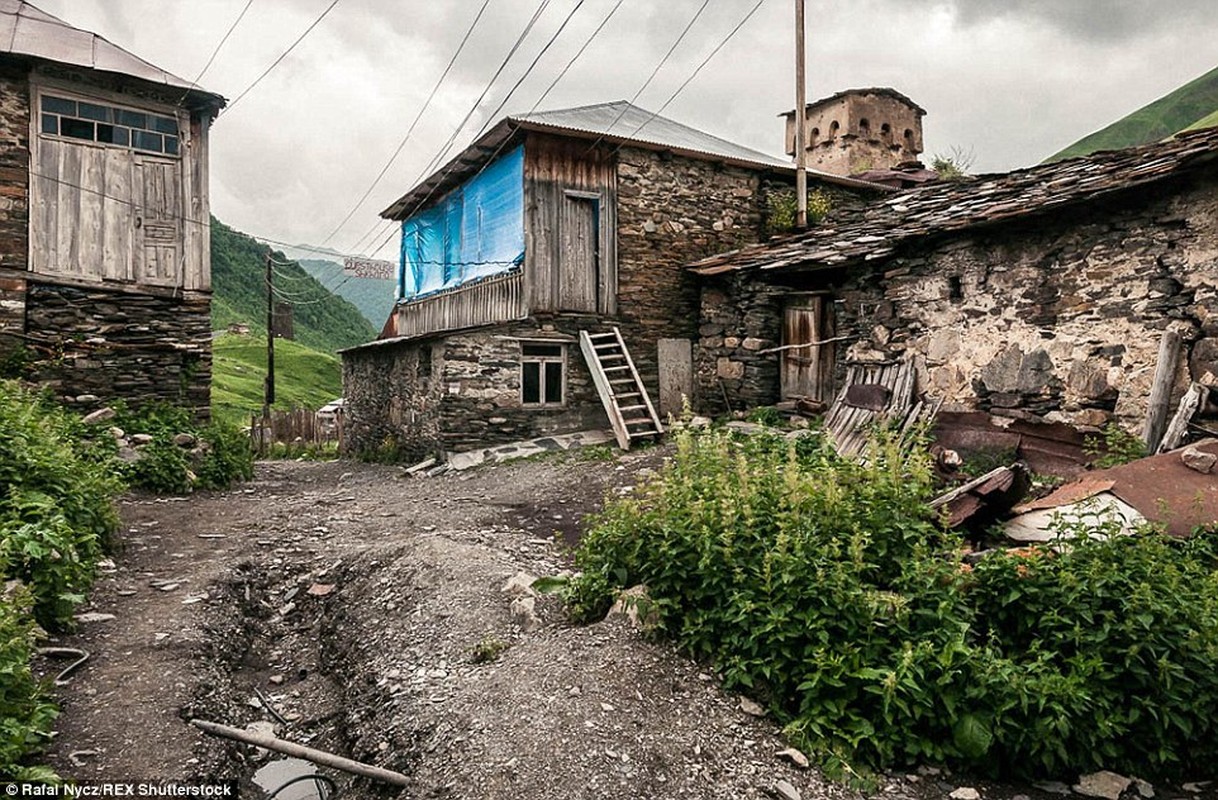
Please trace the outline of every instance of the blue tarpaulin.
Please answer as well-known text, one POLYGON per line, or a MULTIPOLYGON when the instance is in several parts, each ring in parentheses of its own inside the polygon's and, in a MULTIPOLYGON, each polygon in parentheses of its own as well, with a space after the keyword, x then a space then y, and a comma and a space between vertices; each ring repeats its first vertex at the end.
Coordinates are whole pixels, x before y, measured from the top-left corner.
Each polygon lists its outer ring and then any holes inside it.
POLYGON ((399 275, 399 297, 409 299, 517 268, 523 262, 524 248, 523 196, 523 145, 488 165, 479 173, 431 207, 410 217, 402 223, 401 269, 399 275))

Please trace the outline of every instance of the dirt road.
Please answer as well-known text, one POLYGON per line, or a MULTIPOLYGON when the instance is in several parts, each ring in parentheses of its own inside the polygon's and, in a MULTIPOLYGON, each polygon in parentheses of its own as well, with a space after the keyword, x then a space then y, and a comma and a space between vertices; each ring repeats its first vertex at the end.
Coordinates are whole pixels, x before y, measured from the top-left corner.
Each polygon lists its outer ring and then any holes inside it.
MULTIPOLYGON (((236 778, 246 784, 271 757, 248 746, 208 737, 185 723, 191 716, 274 732, 282 737, 405 773, 412 784, 402 792, 328 770, 346 796, 457 798, 762 798, 787 788, 805 798, 855 797, 855 793, 777 755, 785 747, 773 722, 743 712, 739 698, 723 693, 711 673, 660 643, 648 642, 621 619, 581 628, 569 625, 553 598, 535 598, 536 620, 514 611, 505 584, 516 573, 554 574, 567 564, 559 539, 573 540, 581 518, 661 461, 662 450, 613 459, 583 460, 576 453, 425 478, 408 477, 398 468, 342 463, 260 463, 255 482, 231 491, 177 499, 132 498, 123 503, 122 547, 83 610, 115 617, 82 623, 78 633, 53 643, 86 648, 92 657, 61 691, 62 714, 50 761, 64 776, 83 779, 236 778)), ((891 798, 941 797, 967 782, 930 769, 919 774, 882 777, 876 790, 891 798)), ((984 797, 1051 797, 1027 788, 986 786, 984 797)))

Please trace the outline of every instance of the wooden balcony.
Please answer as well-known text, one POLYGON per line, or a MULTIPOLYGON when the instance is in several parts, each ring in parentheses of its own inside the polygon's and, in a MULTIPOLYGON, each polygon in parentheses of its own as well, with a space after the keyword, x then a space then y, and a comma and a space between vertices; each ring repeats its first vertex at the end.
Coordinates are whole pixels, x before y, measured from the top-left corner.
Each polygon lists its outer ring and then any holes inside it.
POLYGON ((401 303, 395 309, 395 329, 391 335, 402 337, 413 337, 518 320, 529 316, 522 271, 517 271, 498 275, 401 303))

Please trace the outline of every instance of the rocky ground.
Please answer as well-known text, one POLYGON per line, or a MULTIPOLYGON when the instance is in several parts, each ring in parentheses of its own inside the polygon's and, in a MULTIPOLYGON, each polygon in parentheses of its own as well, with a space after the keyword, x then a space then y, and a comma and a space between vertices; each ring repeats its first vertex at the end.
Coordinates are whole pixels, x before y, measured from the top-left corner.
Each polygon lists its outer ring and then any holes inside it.
MULTIPOLYGON (((50 644, 87 649, 92 656, 59 691, 63 710, 49 761, 62 775, 78 779, 227 778, 240 779, 253 798, 280 758, 228 740, 209 737, 186 723, 195 717, 265 732, 406 774, 410 783, 403 791, 324 768, 347 796, 430 798, 855 798, 858 793, 792 761, 776 725, 721 689, 709 667, 690 662, 665 644, 648 641, 620 616, 586 628, 569 624, 554 599, 504 588, 516 574, 551 575, 564 568, 582 518, 662 461, 663 450, 592 460, 575 452, 428 477, 407 476, 400 468, 341 463, 260 463, 255 482, 233 490, 181 499, 129 498, 123 505, 122 549, 100 578, 78 632, 50 644)), ((1069 788, 993 785, 925 766, 909 774, 880 776, 872 793, 887 798, 1053 798, 1069 788)), ((1194 792, 1157 787, 1158 797, 1201 797, 1210 787, 1194 792)))

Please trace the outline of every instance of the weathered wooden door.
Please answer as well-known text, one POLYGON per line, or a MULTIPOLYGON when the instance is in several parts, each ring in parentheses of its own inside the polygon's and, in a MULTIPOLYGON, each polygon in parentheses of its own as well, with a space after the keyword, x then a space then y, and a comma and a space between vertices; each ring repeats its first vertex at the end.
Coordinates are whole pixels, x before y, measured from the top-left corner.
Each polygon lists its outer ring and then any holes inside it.
POLYGON ((598 307, 599 261, 599 200, 567 192, 562 199, 559 220, 559 249, 556 304, 559 311, 597 312, 598 307))
POLYGON ((782 351, 781 372, 781 393, 783 398, 806 397, 829 403, 833 401, 833 374, 836 354, 834 343, 816 344, 834 338, 835 326, 832 301, 829 296, 821 294, 797 294, 789 297, 784 308, 783 333, 783 346, 789 348, 782 351))
POLYGON ((136 269, 136 279, 144 283, 160 285, 177 285, 180 280, 182 261, 182 192, 180 162, 148 158, 140 158, 136 162, 135 213, 136 244, 134 256, 136 269))

